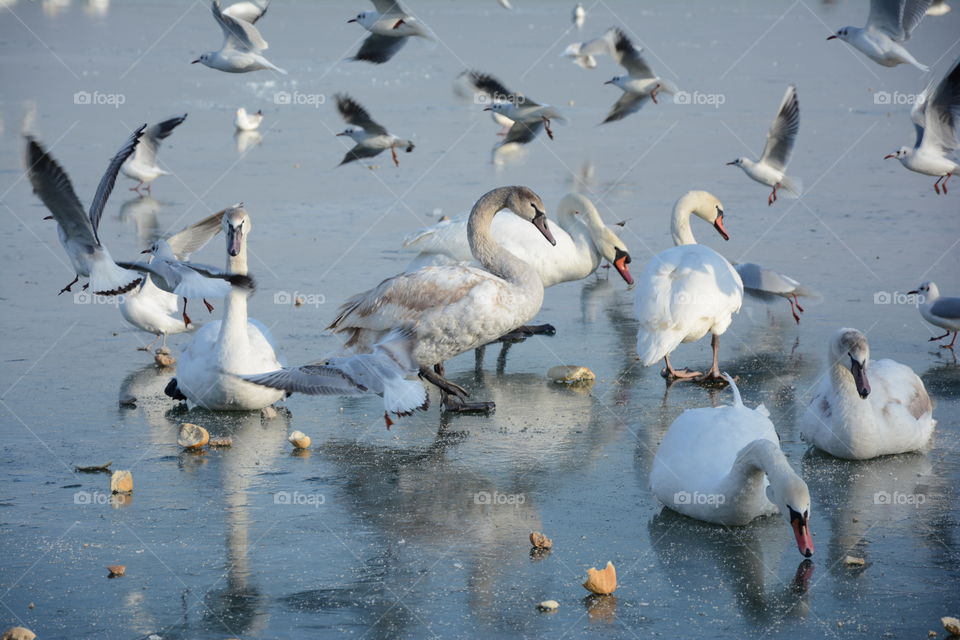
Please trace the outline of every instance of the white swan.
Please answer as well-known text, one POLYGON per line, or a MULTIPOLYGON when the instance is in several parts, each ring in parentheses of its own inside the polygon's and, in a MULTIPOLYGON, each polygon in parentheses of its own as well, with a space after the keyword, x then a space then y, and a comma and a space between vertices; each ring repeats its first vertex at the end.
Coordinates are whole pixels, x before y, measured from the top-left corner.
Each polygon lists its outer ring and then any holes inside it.
POLYGON ((718 364, 719 337, 730 325, 733 314, 739 311, 743 297, 743 284, 739 275, 727 260, 710 248, 697 244, 690 228, 691 213, 712 224, 726 241, 729 237, 723 224, 723 206, 716 197, 706 191, 690 191, 675 204, 670 228, 676 246, 653 256, 638 280, 634 307, 639 326, 637 336, 637 352, 644 366, 649 366, 662 358, 666 366, 663 375, 668 378, 691 378, 702 375, 699 371, 674 370, 668 356, 680 343, 696 341, 712 332, 713 364, 704 379, 722 379, 718 364))
MULTIPOLYGON (((570 193, 563 197, 558 205, 555 220, 558 227, 552 230, 557 244, 553 248, 543 242, 539 232, 524 221, 514 216, 500 216, 495 218, 491 227, 493 236, 502 247, 534 268, 538 273, 545 288, 561 283, 583 279, 596 271, 603 258, 612 265, 629 285, 634 281, 627 266, 631 260, 627 246, 603 221, 593 203, 583 195, 570 193)), ((432 264, 467 263, 473 260, 467 236, 467 216, 460 216, 417 230, 404 239, 403 247, 420 251, 420 255, 408 266, 408 270, 432 264)))
POLYGON ((443 379, 443 362, 456 355, 488 343, 526 323, 539 311, 543 298, 543 284, 533 268, 501 247, 491 233, 491 223, 498 212, 506 208, 534 225, 552 245, 556 242, 547 226, 543 203, 539 196, 527 187, 510 186, 494 189, 480 198, 473 207, 468 224, 468 234, 473 255, 484 268, 461 266, 433 266, 388 278, 373 289, 355 296, 342 306, 338 316, 328 328, 350 336, 345 346, 361 353, 367 352, 391 330, 412 325, 416 333, 414 355, 422 377, 440 387, 442 404, 450 410, 490 410, 492 403, 465 403, 467 391, 443 379))
MULTIPOLYGON (((230 374, 260 374, 274 371, 282 367, 268 330, 247 315, 248 292, 234 286, 226 297, 223 320, 207 323, 196 333, 192 341, 183 349, 176 376, 167 387, 166 393, 176 399, 184 399, 208 409, 221 410, 260 410, 283 398, 285 392, 247 382, 230 374)), ((222 218, 222 225, 226 236, 227 272, 237 275, 247 275, 247 238, 252 227, 251 219, 241 204, 227 209, 222 218)))
POLYGON ((733 392, 734 402, 732 406, 690 409, 685 411, 671 424, 656 453, 650 477, 651 490, 664 505, 687 516, 708 522, 735 526, 746 525, 757 517, 781 513, 793 530, 799 551, 806 557, 813 556, 814 546, 809 526, 810 498, 806 483, 794 471, 781 450, 778 435, 766 409, 761 405, 754 409, 745 407, 733 378, 726 377, 733 392))
POLYGON ((844 328, 837 331, 830 343, 828 354, 828 369, 806 411, 801 427, 801 435, 805 441, 836 457, 861 460, 922 449, 930 439, 936 422, 932 417, 932 403, 921 380, 909 367, 888 359, 870 362, 868 341, 865 335, 856 329, 844 328))

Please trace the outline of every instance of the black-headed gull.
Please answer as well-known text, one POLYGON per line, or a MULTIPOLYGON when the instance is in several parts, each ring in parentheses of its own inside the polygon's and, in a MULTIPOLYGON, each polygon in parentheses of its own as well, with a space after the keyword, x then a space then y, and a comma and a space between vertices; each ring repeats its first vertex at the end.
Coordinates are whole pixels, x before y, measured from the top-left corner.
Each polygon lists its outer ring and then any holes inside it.
POLYGON ((228 273, 211 266, 188 262, 190 255, 204 246, 219 231, 226 209, 210 216, 166 239, 158 239, 147 249, 141 252, 151 254, 150 262, 120 263, 125 267, 150 275, 154 283, 162 290, 181 297, 185 300, 182 315, 184 326, 189 325, 191 321, 187 313, 188 298, 201 298, 209 311, 213 312, 213 306, 205 299, 226 297, 234 287, 248 292, 256 288, 253 279, 247 275, 228 273))
POLYGON ((939 176, 934 185, 935 193, 947 194, 946 182, 954 174, 960 172, 960 164, 949 157, 960 145, 958 138, 960 131, 960 59, 932 93, 929 88, 919 96, 910 114, 917 132, 913 149, 904 146, 884 159, 897 158, 903 166, 912 171, 931 176, 939 176))
POLYGON ((401 139, 389 133, 386 128, 372 120, 366 109, 348 95, 338 93, 335 97, 338 111, 345 121, 351 126, 336 135, 350 137, 357 143, 345 155, 340 164, 341 165, 363 158, 373 157, 390 148, 394 165, 399 166, 399 161, 396 151, 397 147, 404 148, 407 153, 411 152, 416 147, 412 141, 401 139))
POLYGON ((798 297, 820 298, 819 294, 790 277, 784 274, 755 263, 740 263, 733 266, 741 278, 745 292, 758 299, 767 302, 771 301, 777 297, 783 297, 789 302, 793 317, 798 325, 800 321, 798 312, 803 314, 804 310, 800 303, 798 297))
POLYGON ((187 114, 170 118, 147 128, 140 140, 135 152, 121 167, 121 171, 125 176, 138 181, 137 185, 129 190, 139 192, 140 187, 146 185, 146 190, 150 194, 152 181, 161 176, 170 175, 167 171, 161 169, 157 163, 157 154, 161 141, 168 137, 186 118, 187 114))
POLYGON ((498 114, 514 122, 500 146, 512 143, 524 144, 533 140, 543 127, 549 136, 553 140, 553 133, 550 125, 552 119, 566 120, 558 111, 549 105, 537 103, 525 95, 511 91, 504 86, 499 80, 488 74, 470 71, 471 82, 477 91, 487 96, 488 106, 483 109, 498 114))
POLYGON ((597 56, 604 55, 613 55, 614 47, 619 30, 615 28, 610 28, 602 35, 591 40, 569 44, 562 53, 561 57, 569 58, 576 64, 586 69, 593 69, 598 65, 597 56))
POLYGON ((418 372, 418 366, 413 357, 413 348, 416 335, 412 328, 390 330, 383 339, 373 345, 371 352, 346 356, 330 357, 315 363, 296 367, 289 367, 262 374, 237 376, 252 383, 292 393, 301 393, 309 395, 345 395, 350 396, 372 393, 382 396, 384 403, 384 418, 388 427, 393 424, 387 412, 400 416, 410 415, 416 410, 426 410, 429 405, 429 398, 423 385, 417 380, 407 380, 407 375, 418 372))
MULTIPOLYGON (((470 70, 460 73, 455 89, 459 95, 472 97, 477 102, 493 100, 488 90, 490 86, 489 82, 492 78, 486 74, 470 70)), ((492 120, 503 129, 497 135, 506 136, 513 124, 513 120, 495 111, 490 111, 492 120)))
POLYGON ((909 64, 925 72, 930 71, 928 67, 917 61, 902 44, 907 41, 928 10, 931 0, 871 0, 866 27, 845 26, 826 39, 838 39, 843 40, 882 66, 893 67, 902 64, 909 64))
POLYGON ((273 64, 260 53, 267 49, 268 45, 254 25, 246 20, 233 16, 227 11, 221 11, 219 0, 211 0, 211 7, 214 18, 224 34, 224 40, 220 50, 203 53, 191 63, 201 63, 210 68, 230 73, 243 73, 266 69, 283 74, 287 72, 273 64))
POLYGON ((941 296, 937 284, 931 281, 921 283, 917 290, 910 291, 909 294, 918 295, 922 297, 918 307, 923 318, 930 323, 947 331, 942 335, 929 338, 929 341, 938 341, 949 336, 952 331, 954 337, 949 344, 939 345, 943 348, 953 349, 957 339, 957 335, 960 330, 960 297, 949 297, 941 296))
POLYGON ((573 25, 579 30, 583 28, 586 16, 586 11, 581 2, 578 2, 573 9, 571 17, 573 25))
POLYGON ((262 4, 258 1, 248 0, 244 0, 232 4, 222 11, 223 13, 237 19, 243 20, 251 24, 255 24, 267 11, 269 4, 269 0, 264 0, 262 4))
POLYGON ((395 0, 372 0, 376 10, 361 12, 347 22, 359 24, 370 33, 353 59, 379 64, 389 61, 403 46, 409 37, 419 37, 430 38, 429 34, 422 24, 395 0))
POLYGON ((627 36, 620 29, 612 29, 612 54, 627 71, 628 75, 615 77, 605 83, 615 85, 625 92, 612 107, 603 123, 617 121, 637 111, 650 99, 657 104, 657 93, 662 92, 672 95, 678 90, 673 83, 657 76, 627 36))
POLYGON ((795 85, 790 85, 785 92, 776 116, 769 130, 765 147, 759 161, 755 162, 745 157, 740 157, 726 164, 740 167, 752 180, 772 187, 772 191, 768 198, 768 206, 777 200, 777 189, 784 188, 798 197, 802 188, 801 181, 784 175, 794 147, 799 129, 799 106, 795 85))
POLYGON ((261 110, 251 113, 247 112, 245 108, 241 107, 236 110, 234 123, 235 127, 238 131, 254 131, 259 127, 263 119, 263 114, 261 110))
POLYGON ((40 144, 31 136, 26 136, 26 157, 27 173, 35 194, 41 199, 58 224, 59 239, 75 270, 77 276, 58 293, 68 292, 81 276, 89 278, 88 286, 98 295, 117 295, 135 288, 142 280, 140 274, 117 265, 99 238, 98 228, 105 204, 112 191, 121 165, 133 152, 145 128, 145 123, 130 135, 118 152, 114 155, 100 181, 90 206, 89 216, 77 197, 67 174, 40 144))

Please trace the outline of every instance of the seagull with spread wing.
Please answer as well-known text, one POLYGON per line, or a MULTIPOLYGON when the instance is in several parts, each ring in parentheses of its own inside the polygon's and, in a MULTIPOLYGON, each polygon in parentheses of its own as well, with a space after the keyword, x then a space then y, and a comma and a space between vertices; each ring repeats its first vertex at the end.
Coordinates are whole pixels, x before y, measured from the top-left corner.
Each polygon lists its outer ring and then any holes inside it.
POLYGON ((606 123, 619 120, 637 111, 649 100, 657 104, 657 93, 662 92, 672 95, 677 92, 677 87, 671 82, 657 76, 641 54, 641 50, 637 49, 622 30, 613 27, 605 37, 612 45, 611 53, 618 63, 627 70, 628 75, 615 77, 605 83, 614 85, 622 89, 624 93, 613 106, 602 123, 606 123))
MULTIPOLYGON (((219 0, 212 0, 211 5, 212 13, 224 36, 224 41, 219 50, 204 53, 191 63, 201 63, 211 68, 230 73, 244 73, 265 69, 272 70, 285 75, 286 71, 276 66, 268 60, 262 54, 269 46, 253 23, 231 14, 232 7, 225 11, 221 10, 219 0)), ((265 7, 258 18, 266 11, 265 7)))
POLYGON ((759 161, 755 162, 745 157, 740 157, 726 164, 740 167, 749 178, 773 188, 768 198, 768 206, 777 200, 777 189, 784 188, 798 197, 802 189, 801 182, 797 179, 786 176, 785 172, 794 148, 799 129, 799 106, 795 85, 790 85, 785 92, 776 116, 769 130, 765 147, 759 161))
POLYGON ((76 195, 67 174, 46 150, 30 135, 26 135, 26 157, 27 173, 35 194, 40 198, 58 224, 59 239, 75 270, 77 276, 58 293, 69 292, 82 275, 90 280, 82 289, 90 288, 97 295, 115 295, 127 292, 137 286, 142 279, 139 274, 116 264, 99 237, 98 229, 104 208, 113 189, 121 165, 134 151, 147 125, 143 125, 131 134, 119 151, 112 157, 95 193, 88 214, 76 195))
POLYGON ((909 64, 926 73, 930 68, 917 61, 903 45, 909 39, 930 6, 932 0, 871 0, 866 27, 845 26, 826 40, 841 39, 866 55, 870 59, 883 66, 892 67, 902 64, 909 64))
POLYGON ((140 187, 146 185, 147 192, 151 193, 151 183, 158 177, 171 174, 158 166, 157 161, 157 154, 161 141, 167 138, 186 118, 187 114, 170 118, 154 125, 146 129, 133 155, 122 165, 121 170, 123 174, 132 179, 137 180, 138 184, 129 190, 139 192, 140 187))
POLYGON ((347 136, 354 140, 355 146, 346 153, 340 164, 341 165, 357 160, 376 156, 385 150, 390 149, 395 166, 399 166, 399 160, 396 151, 397 147, 404 148, 407 153, 412 152, 415 147, 413 141, 401 139, 389 133, 386 128, 372 120, 367 110, 351 97, 345 94, 337 94, 335 97, 338 111, 349 126, 336 136, 347 136))
POLYGON ((410 37, 422 37, 430 40, 430 35, 423 25, 415 18, 396 0, 372 0, 375 8, 358 14, 347 22, 359 24, 370 33, 352 60, 366 61, 375 64, 381 64, 390 60, 404 45, 410 37))

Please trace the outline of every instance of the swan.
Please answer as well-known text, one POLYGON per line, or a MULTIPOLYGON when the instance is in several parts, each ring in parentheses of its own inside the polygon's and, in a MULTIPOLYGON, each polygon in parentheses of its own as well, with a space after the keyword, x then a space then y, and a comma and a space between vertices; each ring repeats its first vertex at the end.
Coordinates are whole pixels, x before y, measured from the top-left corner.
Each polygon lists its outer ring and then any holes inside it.
POLYGON ((669 508, 689 517, 713 523, 731 526, 745 525, 758 517, 780 513, 792 528, 800 553, 807 557, 813 556, 814 545, 810 531, 810 496, 806 483, 791 467, 780 447, 778 435, 763 404, 752 410, 743 404, 738 388, 732 378, 724 376, 733 392, 734 405, 686 410, 671 424, 655 455, 650 476, 651 489, 660 501, 669 508))
POLYGON ((935 342, 948 337, 952 331, 953 337, 950 343, 941 345, 941 348, 953 349, 957 339, 957 335, 960 330, 960 297, 951 297, 941 296, 937 284, 931 281, 921 283, 917 290, 910 291, 909 294, 922 295, 922 301, 918 307, 922 316, 927 322, 946 331, 943 335, 932 337, 927 341, 935 342))
MULTIPOLYGON (((280 400, 284 395, 283 391, 257 385, 238 378, 231 374, 257 374, 270 372, 283 368, 269 332, 264 326, 247 316, 248 292, 233 286, 225 299, 224 319, 205 324, 183 349, 175 378, 171 380, 166 389, 167 395, 178 400, 187 400, 206 409, 221 410, 260 410, 280 400)), ((236 275, 247 275, 247 241, 252 225, 251 218, 241 204, 226 209, 222 216, 222 228, 226 236, 227 260, 227 272, 236 275)))
POLYGON ((869 362, 869 346, 866 336, 856 329, 844 328, 837 331, 829 343, 828 368, 802 420, 801 435, 806 442, 838 458, 861 460, 919 450, 929 441, 936 422, 932 416, 932 403, 921 380, 909 367, 888 359, 869 362))
POLYGON ((495 340, 532 319, 540 309, 543 298, 543 284, 534 268, 501 247, 491 232, 492 219, 504 208, 534 225, 550 244, 557 244, 547 225, 544 206, 540 197, 529 188, 517 186, 495 188, 482 196, 474 205, 468 221, 468 236, 473 255, 483 268, 464 266, 431 266, 386 279, 373 289, 356 295, 345 303, 328 329, 350 335, 344 347, 359 353, 368 352, 388 331, 412 324, 416 334, 413 352, 421 377, 441 388, 441 401, 446 410, 492 410, 492 403, 465 403, 466 390, 444 379, 444 360, 495 340))
POLYGON ((689 191, 675 204, 670 228, 676 246, 653 256, 638 280, 634 307, 639 326, 637 336, 637 352, 644 366, 649 366, 662 358, 667 366, 661 375, 669 379, 689 379, 701 375, 699 371, 677 370, 671 366, 669 355, 680 343, 698 341, 708 332, 712 332, 713 364, 702 379, 722 379, 718 364, 719 337, 730 325, 733 314, 739 312, 743 297, 743 284, 739 275, 728 261, 712 249, 696 243, 690 227, 691 214, 711 223, 726 241, 729 237, 723 223, 723 206, 716 197, 706 191, 689 191))
MULTIPOLYGON (((596 271, 603 259, 609 262, 629 285, 634 282, 627 265, 632 261, 626 244, 605 224, 593 203, 585 196, 575 193, 567 193, 559 202, 553 232, 556 242, 556 247, 550 247, 543 242, 538 232, 525 222, 514 216, 501 216, 494 219, 492 226, 493 235, 503 248, 530 265, 537 271, 545 288, 561 283, 583 279, 596 271)), ((467 216, 460 216, 415 231, 404 239, 403 247, 417 250, 421 253, 410 265, 415 268, 432 263, 466 263, 473 260, 467 236, 467 216)))

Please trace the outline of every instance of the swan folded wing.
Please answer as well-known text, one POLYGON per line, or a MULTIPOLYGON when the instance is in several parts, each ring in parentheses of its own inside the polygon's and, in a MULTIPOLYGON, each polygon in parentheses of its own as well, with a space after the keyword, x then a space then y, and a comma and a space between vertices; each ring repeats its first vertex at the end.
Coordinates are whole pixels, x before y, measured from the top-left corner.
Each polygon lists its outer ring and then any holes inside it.
POLYGON ((479 285, 491 282, 503 283, 501 279, 483 270, 467 267, 438 266, 424 268, 412 273, 405 273, 386 279, 373 289, 353 297, 342 306, 338 316, 328 328, 338 332, 356 328, 380 331, 385 331, 399 326, 416 325, 422 316, 436 309, 442 309, 458 303, 470 296, 479 285))
POLYGON ((876 409, 887 416, 904 410, 913 420, 920 420, 931 415, 933 407, 928 394, 920 378, 907 366, 888 359, 884 359, 870 362, 867 370, 871 385, 871 393, 868 400, 876 409))

